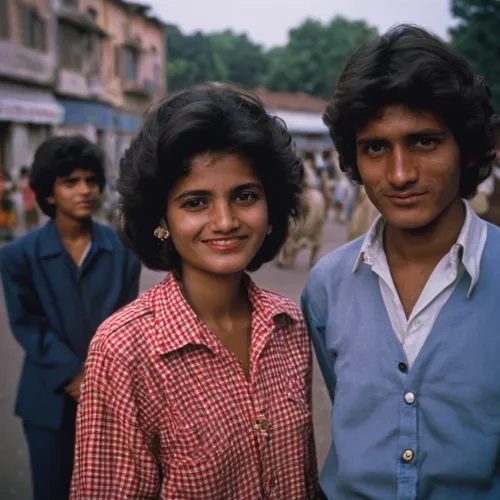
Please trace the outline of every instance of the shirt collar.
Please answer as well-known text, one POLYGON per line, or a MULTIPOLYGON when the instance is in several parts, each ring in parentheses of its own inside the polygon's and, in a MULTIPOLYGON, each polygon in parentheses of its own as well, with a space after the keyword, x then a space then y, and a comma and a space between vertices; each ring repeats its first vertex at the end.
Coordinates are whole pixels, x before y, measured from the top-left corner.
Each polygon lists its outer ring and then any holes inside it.
POLYGON ((363 241, 359 254, 352 271, 354 273, 358 270, 361 264, 365 262, 371 266, 373 263, 373 257, 383 250, 383 235, 385 224, 385 222, 381 215, 378 215, 374 222, 372 224, 363 241))
MULTIPOLYGON (((50 220, 45 226, 41 228, 40 249, 39 254, 41 258, 47 258, 59 255, 65 250, 61 238, 54 220, 50 220)), ((106 231, 104 227, 97 223, 91 221, 92 243, 97 249, 101 249, 113 253, 113 243, 109 231, 106 231)))
MULTIPOLYGON (((471 279, 468 296, 471 294, 479 278, 481 259, 486 239, 487 229, 487 225, 485 221, 477 216, 468 203, 464 199, 463 203, 465 208, 465 220, 459 235, 457 241, 450 251, 452 263, 456 265, 461 261, 465 268, 471 279)), ((383 235, 385 224, 384 219, 379 215, 373 223, 364 240, 360 252, 353 268, 353 274, 357 271, 362 263, 366 263, 371 266, 375 261, 380 253, 384 251, 383 246, 383 235)))
POLYGON ((467 272, 471 278, 471 282, 467 296, 470 296, 480 276, 480 267, 482 255, 487 235, 487 224, 484 220, 477 216, 468 203, 464 201, 466 213, 465 221, 456 243, 453 248, 455 253, 455 259, 460 258, 460 250, 462 253, 461 260, 467 272))
MULTIPOLYGON (((161 355, 176 351, 190 344, 211 346, 206 326, 189 305, 183 295, 177 281, 171 273, 167 278, 152 290, 152 299, 153 319, 155 331, 153 342, 155 351, 161 355)), ((252 333, 261 328, 273 327, 279 317, 284 315, 290 318, 294 323, 301 320, 299 310, 291 305, 288 300, 276 294, 268 292, 257 287, 247 275, 249 297, 253 309, 252 318, 252 333)))

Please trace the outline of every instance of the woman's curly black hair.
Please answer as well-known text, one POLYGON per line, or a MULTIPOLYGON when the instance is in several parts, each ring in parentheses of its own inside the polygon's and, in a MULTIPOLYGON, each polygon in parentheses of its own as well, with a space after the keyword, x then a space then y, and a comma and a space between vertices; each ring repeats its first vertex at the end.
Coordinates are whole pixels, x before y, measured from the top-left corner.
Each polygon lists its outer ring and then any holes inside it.
POLYGON ((303 165, 294 148, 290 134, 281 120, 268 114, 260 101, 250 93, 225 84, 209 83, 190 88, 173 94, 157 105, 148 115, 138 135, 134 138, 121 161, 117 186, 120 196, 117 229, 123 241, 149 269, 180 272, 181 260, 170 238, 162 244, 152 233, 166 214, 168 192, 177 180, 188 173, 190 160, 197 154, 206 152, 237 153, 249 160, 263 184, 267 199, 269 223, 273 230, 248 266, 247 271, 253 271, 274 258, 288 236, 290 218, 298 218, 303 172, 303 165))
POLYGON ((356 132, 371 120, 379 116, 386 105, 401 104, 413 109, 425 110, 435 112, 454 135, 461 152, 461 166, 460 197, 471 198, 476 192, 476 187, 491 173, 491 163, 495 156, 493 130, 495 116, 490 101, 490 89, 481 77, 474 74, 470 65, 460 56, 454 53, 442 40, 419 27, 408 25, 398 25, 378 39, 365 43, 353 53, 339 78, 333 98, 327 107, 323 119, 329 130, 338 152, 341 169, 355 182, 362 183, 357 165, 356 150, 356 132))
POLYGON ((95 174, 100 191, 102 192, 106 183, 105 172, 105 161, 103 152, 99 147, 80 134, 71 136, 53 137, 43 142, 36 150, 30 174, 30 185, 36 196, 37 202, 44 214, 52 218, 56 216, 56 207, 52 204, 48 203, 47 198, 53 194, 53 190, 57 177, 65 177, 71 175, 74 171, 79 169, 89 171, 95 174))

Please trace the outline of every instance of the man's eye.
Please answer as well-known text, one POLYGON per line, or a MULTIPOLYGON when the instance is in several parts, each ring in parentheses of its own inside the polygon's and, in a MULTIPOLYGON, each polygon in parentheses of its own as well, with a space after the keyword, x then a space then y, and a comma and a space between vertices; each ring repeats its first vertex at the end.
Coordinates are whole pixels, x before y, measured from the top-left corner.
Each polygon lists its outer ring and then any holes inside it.
POLYGON ((255 193, 251 192, 243 192, 236 195, 236 201, 246 204, 251 203, 258 199, 258 197, 255 193))
POLYGON ((438 139, 431 137, 425 137, 418 139, 414 144, 418 147, 429 148, 433 147, 438 144, 438 139))
POLYGON ((374 144, 367 145, 365 149, 365 152, 369 154, 378 154, 384 151, 384 146, 381 144, 374 143, 374 144))

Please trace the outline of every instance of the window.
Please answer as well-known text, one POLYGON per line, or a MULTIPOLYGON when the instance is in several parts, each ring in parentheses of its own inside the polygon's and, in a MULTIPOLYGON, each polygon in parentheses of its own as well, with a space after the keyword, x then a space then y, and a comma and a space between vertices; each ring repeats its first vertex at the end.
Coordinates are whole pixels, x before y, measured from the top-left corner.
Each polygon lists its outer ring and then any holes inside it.
POLYGON ((60 63, 63 68, 81 72, 83 68, 83 36, 80 31, 70 25, 59 23, 59 49, 60 63))
POLYGON ((115 46, 114 49, 114 75, 118 77, 122 75, 122 50, 120 46, 115 46))
POLYGON ((8 0, 0 0, 0 39, 9 39, 10 37, 9 21, 8 8, 8 0))
POLYGON ((27 47, 41 51, 46 51, 46 24, 39 14, 37 9, 33 7, 21 5, 22 24, 23 44, 27 47))
POLYGON ((154 65, 153 70, 153 79, 156 85, 159 85, 161 80, 161 68, 160 64, 156 62, 154 65))
POLYGON ((161 70, 161 67, 159 59, 158 50, 153 45, 151 48, 151 54, 152 74, 153 80, 155 84, 155 85, 159 85, 161 76, 160 74, 161 70))
POLYGON ((136 50, 129 48, 124 48, 124 67, 125 77, 126 81, 131 82, 137 82, 138 66, 138 54, 136 50))
POLYGON ((90 18, 94 21, 96 21, 98 16, 98 13, 96 9, 91 7, 87 9, 87 13, 90 18))

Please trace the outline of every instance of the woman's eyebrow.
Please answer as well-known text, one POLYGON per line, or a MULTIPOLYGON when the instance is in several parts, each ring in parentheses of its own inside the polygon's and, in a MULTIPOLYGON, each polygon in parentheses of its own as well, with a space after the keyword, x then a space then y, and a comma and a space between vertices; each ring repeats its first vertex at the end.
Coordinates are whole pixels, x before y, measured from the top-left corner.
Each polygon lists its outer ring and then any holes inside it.
POLYGON ((210 195, 210 191, 204 190, 192 190, 183 192, 182 193, 175 197, 174 201, 176 201, 187 197, 196 196, 206 196, 210 195))
MULTIPOLYGON (((205 196, 210 196, 211 192, 208 190, 189 190, 183 192, 174 198, 174 202, 188 197, 205 196)), ((235 192, 250 189, 254 189, 263 190, 263 186, 257 182, 252 182, 243 184, 231 188, 231 192, 235 192)))

